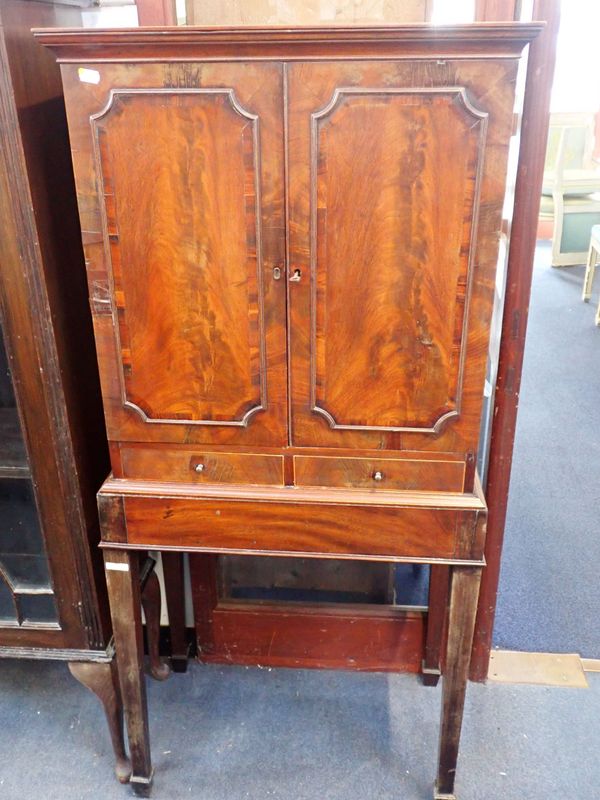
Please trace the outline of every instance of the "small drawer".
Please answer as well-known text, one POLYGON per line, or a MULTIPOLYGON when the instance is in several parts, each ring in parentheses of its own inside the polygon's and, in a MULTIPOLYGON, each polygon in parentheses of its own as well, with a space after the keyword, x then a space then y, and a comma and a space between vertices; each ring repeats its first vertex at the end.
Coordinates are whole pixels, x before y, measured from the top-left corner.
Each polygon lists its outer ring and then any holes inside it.
POLYGON ((462 492, 464 480, 464 462, 456 461, 360 458, 295 456, 294 461, 295 484, 306 486, 322 486, 351 488, 437 492, 462 492))
POLYGON ((283 485, 283 457, 278 455, 260 455, 241 453, 206 452, 201 449, 173 449, 126 446, 121 445, 121 461, 123 477, 138 480, 218 484, 257 485, 283 485))

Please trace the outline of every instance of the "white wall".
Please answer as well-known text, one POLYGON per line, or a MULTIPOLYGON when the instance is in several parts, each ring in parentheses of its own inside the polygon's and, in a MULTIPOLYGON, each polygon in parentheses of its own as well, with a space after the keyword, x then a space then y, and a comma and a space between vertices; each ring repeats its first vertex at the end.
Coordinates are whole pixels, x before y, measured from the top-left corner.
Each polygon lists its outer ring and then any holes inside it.
POLYGON ((600 53, 600 0, 564 0, 561 4, 561 20, 559 32, 556 68, 551 103, 551 111, 590 111, 597 112, 600 108, 600 65, 598 57, 600 53))

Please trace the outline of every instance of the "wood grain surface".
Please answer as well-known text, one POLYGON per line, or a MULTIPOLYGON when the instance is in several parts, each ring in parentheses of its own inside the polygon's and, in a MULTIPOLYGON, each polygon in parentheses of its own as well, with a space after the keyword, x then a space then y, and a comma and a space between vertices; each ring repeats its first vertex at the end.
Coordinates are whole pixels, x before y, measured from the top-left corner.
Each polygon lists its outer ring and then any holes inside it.
POLYGON ((313 282, 312 312, 312 405, 333 427, 351 429, 438 431, 445 419, 459 414, 464 363, 463 331, 468 302, 470 254, 478 211, 479 175, 484 150, 487 113, 471 107, 463 89, 388 87, 383 80, 378 88, 358 87, 336 88, 328 105, 311 113, 311 275, 313 282), (355 159, 355 153, 368 153, 368 157, 355 159), (448 161, 448 150, 456 155, 448 161))
POLYGON ((314 555, 322 557, 335 556, 385 560, 436 559, 479 560, 483 542, 478 534, 480 512, 429 507, 357 505, 310 504, 270 501, 195 499, 172 497, 127 497, 123 498, 127 524, 127 544, 151 548, 170 547, 211 552, 314 555))
MULTIPOLYGON (((511 135, 516 60, 491 60, 487 63, 448 61, 417 63, 307 63, 288 66, 288 109, 290 271, 300 270, 301 280, 290 285, 292 442, 297 445, 429 450, 474 454, 477 448, 509 140, 511 135)), ((472 471, 465 489, 472 487, 472 471)))
POLYGON ((205 89, 166 89, 112 93, 108 108, 94 117, 99 173, 101 174, 119 335, 124 402, 149 421, 241 424, 266 403, 265 344, 260 242, 257 118, 240 107, 232 91, 205 89))
POLYGON ((122 477, 143 480, 181 481, 189 483, 262 484, 283 485, 283 455, 247 454, 243 453, 203 452, 200 448, 192 449, 175 449, 121 446, 122 477))
POLYGON ((308 456, 294 456, 294 475, 296 485, 323 486, 334 486, 352 488, 365 488, 385 490, 462 492, 464 479, 464 463, 460 461, 435 461, 400 459, 370 458, 344 458, 339 456, 323 458, 308 456))
POLYGON ((82 82, 76 67, 64 67, 73 154, 109 437, 113 440, 285 445, 286 441, 285 282, 274 280, 273 269, 284 267, 283 204, 283 138, 281 66, 269 65, 150 65, 141 72, 131 65, 103 66, 99 84, 82 82))
MULTIPOLYGON (((307 604, 280 605, 267 603, 252 605, 222 601, 211 612, 211 640, 198 638, 199 659, 204 663, 239 664, 327 669, 358 669, 362 671, 397 672, 419 672, 425 625, 424 614, 385 607, 372 608, 329 606, 320 605, 315 608, 307 604)), ((206 613, 206 608, 200 601, 196 613, 206 613)))

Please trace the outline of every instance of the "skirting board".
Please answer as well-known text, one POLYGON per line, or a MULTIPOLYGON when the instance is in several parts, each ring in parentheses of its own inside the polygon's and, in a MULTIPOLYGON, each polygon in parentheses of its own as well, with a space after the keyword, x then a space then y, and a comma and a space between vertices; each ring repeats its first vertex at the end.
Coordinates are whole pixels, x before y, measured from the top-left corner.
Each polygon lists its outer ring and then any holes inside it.
MULTIPOLYGON (((492 682, 569 687, 574 688, 588 688, 588 683, 585 674, 584 662, 578 654, 562 654, 519 652, 513 651, 495 650, 491 652, 488 680, 492 682)), ((598 666, 600 671, 600 662, 595 662, 598 666)))

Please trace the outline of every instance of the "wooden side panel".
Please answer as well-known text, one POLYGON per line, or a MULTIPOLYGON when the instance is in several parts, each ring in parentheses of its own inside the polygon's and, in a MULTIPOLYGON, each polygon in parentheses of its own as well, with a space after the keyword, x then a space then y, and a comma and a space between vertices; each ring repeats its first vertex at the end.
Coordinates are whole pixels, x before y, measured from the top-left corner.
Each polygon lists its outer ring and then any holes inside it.
POLYGON ((208 648, 199 636, 200 659, 204 662, 328 669, 358 669, 362 671, 419 672, 423 649, 424 627, 424 614, 416 612, 406 612, 393 609, 348 607, 336 609, 317 606, 288 607, 272 604, 253 605, 249 604, 220 603, 211 613, 211 642, 208 648))
POLYGON ((283 154, 281 65, 240 63, 201 65, 103 65, 91 73, 74 66, 62 67, 68 96, 68 115, 109 437, 113 440, 281 445, 286 443, 285 282, 274 280, 273 269, 283 264, 283 154))
POLYGON ((294 64, 289 66, 288 111, 290 226, 290 270, 301 277, 290 284, 293 444, 306 446, 371 447, 383 449, 444 450, 465 455, 476 452, 508 147, 511 132, 516 60, 492 60, 333 64, 294 64))

